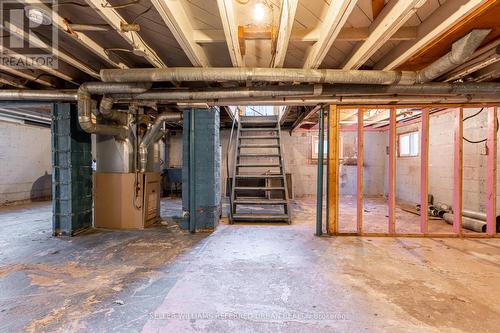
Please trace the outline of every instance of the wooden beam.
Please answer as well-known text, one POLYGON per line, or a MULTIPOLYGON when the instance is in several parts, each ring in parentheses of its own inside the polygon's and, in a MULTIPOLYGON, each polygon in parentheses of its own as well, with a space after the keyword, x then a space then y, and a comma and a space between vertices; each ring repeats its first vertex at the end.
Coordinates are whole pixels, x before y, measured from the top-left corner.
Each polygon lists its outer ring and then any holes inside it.
POLYGON ((396 233, 396 217, 395 213, 396 199, 396 154, 397 156, 396 147, 396 109, 390 109, 389 141, 389 156, 388 158, 389 162, 388 191, 388 232, 392 234, 396 233))
POLYGON ((120 68, 125 69, 129 67, 121 62, 117 62, 111 59, 104 48, 97 43, 91 38, 81 31, 77 33, 71 29, 69 23, 56 12, 47 7, 42 0, 20 0, 24 3, 28 5, 35 5, 40 8, 48 12, 52 13, 52 24, 58 28, 58 29, 66 34, 86 49, 98 57, 103 60, 109 65, 120 68))
MULTIPOLYGON (((196 43, 201 44, 224 43, 226 42, 225 35, 223 30, 193 30, 193 38, 196 43)), ((370 33, 369 28, 361 28, 343 27, 337 36, 336 41, 364 41, 369 37, 370 33)), ((292 30, 289 40, 291 42, 308 43, 313 43, 317 42, 319 38, 319 34, 317 29, 292 29, 292 30)), ((417 27, 402 27, 388 38, 389 40, 396 41, 414 40, 417 36, 417 27)), ((249 28, 245 28, 244 31, 243 38, 247 40, 256 39, 263 39, 272 40, 272 31, 269 29, 258 34, 249 28)))
POLYGON ((493 81, 494 80, 499 78, 500 76, 500 62, 496 62, 496 63, 490 65, 474 73, 469 77, 466 79, 472 79, 477 82, 493 81))
POLYGON ((100 80, 100 76, 98 72, 90 67, 89 66, 57 48, 52 47, 48 45, 40 39, 36 35, 27 33, 22 29, 14 25, 7 21, 4 26, 6 30, 24 40, 28 42, 32 45, 36 47, 48 50, 50 49, 52 54, 59 59, 70 65, 95 78, 100 80))
POLYGON ((428 187, 429 169, 429 130, 430 122, 429 124, 430 110, 427 108, 421 110, 421 116, 420 155, 420 167, 421 171, 420 180, 420 232, 424 234, 428 234, 428 210, 429 206, 428 201, 428 193, 429 185, 428 187))
POLYGON ((469 60, 452 71, 446 74, 443 81, 447 82, 451 82, 455 81, 480 70, 492 64, 497 63, 500 59, 500 39, 499 39, 481 48, 474 53, 469 60))
POLYGON ((0 64, 0 70, 4 72, 8 73, 14 76, 26 79, 28 81, 33 82, 49 87, 55 87, 55 85, 47 80, 41 78, 36 74, 27 73, 27 72, 7 66, 0 64))
POLYGON ((358 142, 357 167, 357 233, 361 235, 363 232, 363 181, 364 147, 364 109, 360 108, 357 113, 357 138, 358 142))
POLYGON ((232 0, 217 0, 217 2, 224 31, 225 37, 233 67, 244 67, 244 63, 242 55, 240 48, 238 36, 238 26, 235 18, 232 0))
POLYGON ((279 27, 278 34, 276 42, 276 49, 274 57, 273 66, 279 68, 283 67, 286 55, 294 21, 295 19, 295 15, 298 3, 298 0, 282 0, 282 6, 280 16, 279 27))
POLYGON ((488 115, 488 125, 487 148, 487 201, 486 209, 487 215, 487 234, 493 236, 496 232, 496 216, 497 180, 497 141, 498 119, 497 117, 498 107, 491 107, 487 109, 488 115))
MULTIPOLYGON (((66 74, 55 68, 51 67, 47 65, 41 64, 34 62, 27 56, 16 52, 0 44, 0 52, 4 57, 7 56, 11 57, 21 64, 26 64, 26 68, 30 68, 32 67, 60 78, 63 80, 77 84, 72 77, 66 74)), ((4 63, 0 69, 5 70, 2 68, 6 67, 4 63)), ((36 76, 29 76, 36 79, 36 76)))
POLYGON ((455 110, 454 117, 454 170, 453 177, 454 181, 453 194, 453 205, 452 203, 454 217, 453 220, 453 230, 455 234, 460 235, 462 234, 462 213, 463 205, 462 207, 463 184, 463 108, 459 108, 455 110))
POLYGON ((373 68, 378 69, 391 70, 401 65, 416 53, 428 44, 453 27, 458 22, 484 4, 493 0, 455 0, 446 2, 434 11, 434 13, 418 26, 417 39, 413 41, 402 42, 379 61, 373 68))
POLYGON ((26 88, 25 84, 21 82, 18 78, 13 77, 9 75, 1 74, 0 72, 0 85, 7 85, 20 89, 24 89, 26 88))
POLYGON ((297 128, 301 128, 299 127, 308 119, 319 111, 321 107, 321 105, 317 105, 313 107, 307 106, 303 106, 304 110, 298 117, 292 126, 291 131, 293 131, 297 128))
POLYGON ((340 136, 339 117, 339 111, 336 105, 331 105, 328 114, 328 124, 329 138, 328 145, 329 149, 328 168, 327 182, 328 190, 328 200, 327 204, 328 218, 328 229, 327 231, 329 235, 336 235, 339 230, 339 181, 338 183, 339 175, 339 157, 340 152, 339 147, 340 136))
POLYGON ((117 11, 115 8, 109 7, 108 0, 85 0, 87 4, 95 10, 112 28, 116 30, 125 41, 130 44, 134 53, 143 56, 153 67, 162 68, 168 67, 156 53, 143 39, 137 31, 127 31, 122 29, 122 24, 127 22, 117 11))
POLYGON ((210 64, 203 48, 195 42, 193 30, 191 23, 192 18, 189 18, 181 2, 180 1, 164 0, 150 0, 175 38, 191 62, 195 67, 208 67, 210 64))
POLYGON ((411 0, 407 1, 391 0, 385 7, 369 28, 370 32, 368 38, 355 49, 350 57, 346 62, 343 67, 344 70, 358 69, 379 49, 389 40, 390 36, 394 35, 412 16, 425 2, 427 0, 411 0))
POLYGON ((319 40, 309 49, 307 57, 304 64, 304 68, 318 68, 321 64, 328 53, 333 43, 337 37, 356 4, 357 0, 339 0, 331 2, 325 17, 319 28, 319 40))

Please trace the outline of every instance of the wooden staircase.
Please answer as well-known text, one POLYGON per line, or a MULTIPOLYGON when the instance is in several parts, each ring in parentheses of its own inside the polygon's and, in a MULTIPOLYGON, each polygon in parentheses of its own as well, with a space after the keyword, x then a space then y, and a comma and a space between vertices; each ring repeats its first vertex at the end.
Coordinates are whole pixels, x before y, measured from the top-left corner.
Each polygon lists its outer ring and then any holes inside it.
POLYGON ((284 222, 291 223, 286 176, 282 152, 279 121, 277 116, 241 116, 238 125, 235 158, 234 163, 231 193, 230 223, 239 222, 284 222))

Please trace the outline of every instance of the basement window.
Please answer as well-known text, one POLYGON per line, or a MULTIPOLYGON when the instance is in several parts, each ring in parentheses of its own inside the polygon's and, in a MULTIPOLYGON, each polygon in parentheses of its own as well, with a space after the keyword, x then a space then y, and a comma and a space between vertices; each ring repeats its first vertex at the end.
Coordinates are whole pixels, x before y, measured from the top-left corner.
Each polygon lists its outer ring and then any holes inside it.
POLYGON ((415 157, 419 155, 419 146, 420 142, 419 135, 419 131, 405 133, 399 135, 398 140, 398 157, 415 157))

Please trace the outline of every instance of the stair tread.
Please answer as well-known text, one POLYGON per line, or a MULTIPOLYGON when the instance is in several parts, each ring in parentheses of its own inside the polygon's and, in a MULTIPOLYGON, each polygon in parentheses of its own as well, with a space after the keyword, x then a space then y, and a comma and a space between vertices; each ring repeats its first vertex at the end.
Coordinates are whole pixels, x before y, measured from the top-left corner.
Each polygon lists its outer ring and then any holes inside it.
POLYGON ((286 214, 233 214, 232 218, 236 221, 261 221, 265 220, 282 221, 288 221, 290 217, 286 214))
POLYGON ((272 139, 280 139, 280 137, 278 136, 240 136, 240 140, 243 139, 267 139, 265 140, 272 139))
POLYGON ((278 131, 278 129, 274 127, 260 127, 256 128, 241 128, 240 131, 278 131))
POLYGON ((278 148, 281 146, 278 144, 241 144, 240 143, 239 148, 278 148))
POLYGON ((239 174, 241 175, 236 175, 236 178, 283 178, 285 177, 281 174, 239 174))
POLYGON ((235 191, 246 190, 270 190, 285 190, 285 187, 235 187, 235 191))
POLYGON ((261 199, 243 198, 239 198, 234 200, 234 204, 246 204, 267 205, 280 205, 287 204, 287 201, 283 199, 261 199))
POLYGON ((282 155, 275 153, 265 154, 261 153, 257 154, 258 153, 253 154, 249 154, 245 153, 243 154, 239 154, 239 157, 279 157, 282 155))
POLYGON ((264 163, 260 164, 238 164, 235 166, 240 167, 282 167, 280 166, 282 165, 273 163, 274 164, 267 164, 264 163))

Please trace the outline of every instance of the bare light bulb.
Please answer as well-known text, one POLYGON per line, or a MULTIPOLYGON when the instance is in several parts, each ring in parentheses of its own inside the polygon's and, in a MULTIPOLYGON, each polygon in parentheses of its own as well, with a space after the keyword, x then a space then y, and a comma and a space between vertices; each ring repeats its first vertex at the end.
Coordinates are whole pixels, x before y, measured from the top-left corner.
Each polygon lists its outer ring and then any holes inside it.
POLYGON ((266 14, 266 8, 265 4, 261 1, 259 1, 255 4, 254 11, 254 19, 259 22, 260 22, 264 21, 266 14))

